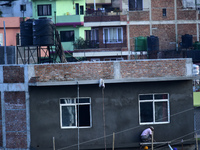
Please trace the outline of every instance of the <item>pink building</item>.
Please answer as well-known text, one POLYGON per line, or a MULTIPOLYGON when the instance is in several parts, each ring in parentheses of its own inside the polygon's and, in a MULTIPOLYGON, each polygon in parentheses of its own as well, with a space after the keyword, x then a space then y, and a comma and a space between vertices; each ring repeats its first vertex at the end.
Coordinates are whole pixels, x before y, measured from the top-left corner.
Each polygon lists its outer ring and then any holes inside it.
POLYGON ((4 46, 4 23, 3 23, 5 20, 6 36, 6 46, 14 46, 18 45, 16 43, 16 38, 17 32, 19 35, 20 31, 20 22, 21 22, 23 18, 19 17, 1 17, 0 20, 0 45, 3 46, 4 46))

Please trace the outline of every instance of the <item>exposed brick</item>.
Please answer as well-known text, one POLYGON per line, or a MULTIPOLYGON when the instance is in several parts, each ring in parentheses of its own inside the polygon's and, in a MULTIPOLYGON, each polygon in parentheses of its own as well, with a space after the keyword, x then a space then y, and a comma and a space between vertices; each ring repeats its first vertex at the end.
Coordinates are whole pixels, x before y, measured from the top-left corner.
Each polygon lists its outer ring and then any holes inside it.
POLYGON ((178 28, 179 42, 180 42, 183 40, 181 39, 182 35, 188 34, 193 35, 193 41, 194 43, 197 39, 197 34, 196 36, 197 33, 196 28, 196 24, 178 24, 178 28))
MULTIPOLYGON (((65 64, 39 65, 35 65, 35 74, 38 78, 38 82, 61 81, 87 80, 99 80, 100 78, 107 79, 114 79, 114 67, 113 69, 114 62, 91 62, 89 63, 81 63, 65 64)), ((182 59, 178 59, 176 60, 168 60, 134 61, 124 61, 120 62, 121 66, 121 74, 122 78, 140 78, 144 77, 148 78, 157 77, 180 77, 185 76, 186 70, 185 65, 185 61, 187 61, 182 59)))
POLYGON ((175 43, 176 39, 175 30, 175 26, 174 24, 170 25, 171 24, 167 24, 165 25, 153 25, 152 27, 154 28, 153 33, 153 35, 158 37, 159 39, 159 48, 160 50, 175 49, 176 45, 175 43))
POLYGON ((27 148, 27 133, 25 132, 7 132, 6 135, 6 144, 7 148, 19 148, 17 149, 23 148, 27 148))
POLYGON ((25 93, 24 91, 20 92, 5 92, 4 96, 5 100, 5 109, 24 109, 26 108, 25 93))
POLYGON ((5 118, 6 124, 6 131, 26 131, 26 110, 5 110, 5 116, 6 120, 5 118))
POLYGON ((3 66, 3 71, 4 83, 24 83, 24 68, 19 66, 3 66))

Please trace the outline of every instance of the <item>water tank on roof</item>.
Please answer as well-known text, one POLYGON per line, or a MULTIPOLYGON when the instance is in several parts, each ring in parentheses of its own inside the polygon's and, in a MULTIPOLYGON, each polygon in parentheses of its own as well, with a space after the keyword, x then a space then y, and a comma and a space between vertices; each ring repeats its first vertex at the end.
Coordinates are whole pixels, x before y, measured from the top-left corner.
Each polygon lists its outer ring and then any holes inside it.
POLYGON ((184 34, 186 35, 182 35, 182 48, 188 48, 193 46, 193 36, 188 34, 184 34))
POLYGON ((147 37, 145 37, 139 36, 141 37, 136 37, 135 40, 135 51, 147 51, 147 37))
POLYGON ((159 38, 156 36, 151 36, 147 37, 147 46, 148 48, 147 47, 148 51, 159 51, 159 38))
POLYGON ((42 18, 43 19, 38 19, 33 21, 33 45, 47 46, 54 45, 54 27, 53 23, 50 19, 42 18))
POLYGON ((33 20, 30 19, 24 22, 21 22, 20 24, 20 28, 21 42, 21 46, 26 46, 33 45, 33 30, 32 26, 33 20))

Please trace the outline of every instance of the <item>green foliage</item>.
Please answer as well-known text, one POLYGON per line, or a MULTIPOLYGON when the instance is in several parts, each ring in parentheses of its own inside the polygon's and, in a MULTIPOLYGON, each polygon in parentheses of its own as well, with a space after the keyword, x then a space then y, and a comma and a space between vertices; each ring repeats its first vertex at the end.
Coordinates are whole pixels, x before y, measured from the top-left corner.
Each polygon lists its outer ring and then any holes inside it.
POLYGON ((87 46, 85 40, 81 37, 80 37, 76 39, 73 43, 74 48, 77 49, 85 49, 87 46))

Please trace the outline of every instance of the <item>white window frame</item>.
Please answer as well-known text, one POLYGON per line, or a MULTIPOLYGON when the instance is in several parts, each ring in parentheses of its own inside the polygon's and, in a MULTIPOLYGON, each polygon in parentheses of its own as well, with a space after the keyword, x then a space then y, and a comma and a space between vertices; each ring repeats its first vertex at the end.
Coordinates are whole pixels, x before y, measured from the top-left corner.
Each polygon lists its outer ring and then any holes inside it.
POLYGON ((106 28, 103 28, 103 43, 105 43, 105 34, 105 30, 108 30, 108 41, 106 43, 123 43, 123 28, 121 27, 110 27, 106 28), (120 42, 117 35, 117 37, 116 41, 112 42, 111 40, 110 42, 110 29, 114 29, 115 28, 117 32, 116 34, 118 35, 118 29, 121 29, 121 40, 120 42))
POLYGON ((140 125, 153 124, 165 124, 170 123, 170 115, 169 100, 169 93, 153 93, 155 94, 149 93, 151 94, 140 94, 138 95, 139 107, 139 123, 140 125), (145 102, 153 102, 153 122, 147 122, 141 123, 140 107, 140 103, 144 103, 145 102), (156 122, 155 119, 155 103, 157 102, 167 102, 167 118, 168 116, 167 120, 169 121, 163 122, 156 122), (153 95, 153 99, 151 100, 140 100, 140 95, 153 95), (168 96, 168 98, 166 99, 155 99, 155 95, 158 94, 167 94, 168 96))
POLYGON ((86 99, 88 98, 89 99, 89 103, 76 103, 76 99, 78 99, 79 98, 62 98, 59 99, 60 109, 60 123, 61 129, 67 129, 78 128, 78 117, 77 119, 78 106, 83 105, 89 105, 90 117, 90 125, 88 126, 79 126, 79 128, 91 128, 92 126, 92 121, 91 106, 91 98, 89 97, 78 97, 80 98, 79 99, 84 98, 84 99, 87 98, 86 99), (64 106, 74 106, 75 108, 75 126, 63 126, 62 123, 62 107, 66 107, 64 106), (74 101, 73 103, 71 102, 63 104, 60 103, 61 99, 69 100, 74 101))

